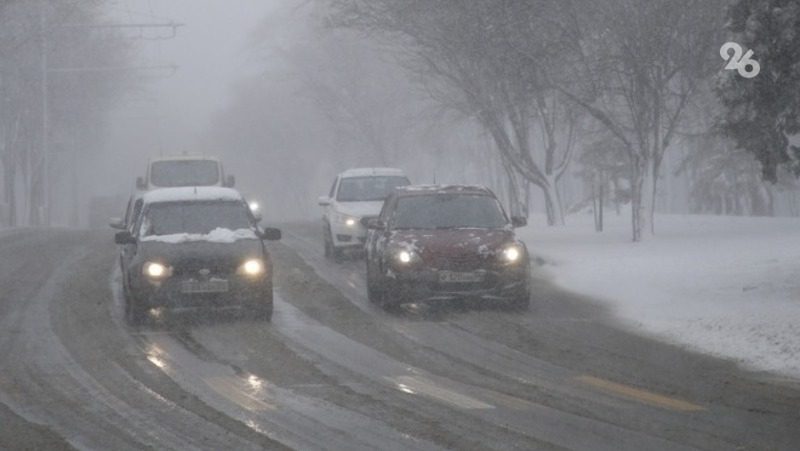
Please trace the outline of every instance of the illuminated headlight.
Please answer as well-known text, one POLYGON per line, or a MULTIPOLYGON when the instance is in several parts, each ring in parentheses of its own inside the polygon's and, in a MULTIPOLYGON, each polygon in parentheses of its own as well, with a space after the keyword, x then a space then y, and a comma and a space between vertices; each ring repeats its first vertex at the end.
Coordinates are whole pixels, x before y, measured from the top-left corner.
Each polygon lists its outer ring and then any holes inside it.
POLYGON ((147 262, 143 267, 143 274, 153 279, 161 279, 169 276, 171 271, 168 267, 160 263, 156 262, 147 262))
POLYGON ((511 245, 503 249, 502 254, 502 261, 509 263, 514 263, 520 260, 523 254, 521 247, 517 245, 511 245))
POLYGON ((260 275, 264 273, 264 264, 262 260, 256 259, 250 259, 245 262, 241 267, 241 272, 249 276, 256 276, 260 275))
POLYGON ((395 255, 395 260, 402 265, 406 265, 411 264, 416 262, 420 259, 417 253, 413 251, 409 250, 399 250, 395 255))
POLYGON ((336 222, 343 224, 348 227, 355 227, 358 223, 358 218, 344 214, 336 214, 335 217, 336 222))
POLYGON ((252 201, 248 204, 251 211, 251 212, 255 213, 259 211, 260 207, 259 203, 255 201, 252 201))

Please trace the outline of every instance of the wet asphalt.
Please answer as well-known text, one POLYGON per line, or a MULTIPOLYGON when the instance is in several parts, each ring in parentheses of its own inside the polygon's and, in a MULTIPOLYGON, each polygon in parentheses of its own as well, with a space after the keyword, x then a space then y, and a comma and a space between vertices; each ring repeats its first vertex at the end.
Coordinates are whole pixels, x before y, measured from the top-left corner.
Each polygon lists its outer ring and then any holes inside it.
POLYGON ((124 323, 111 232, 28 228, 0 236, 0 449, 704 449, 797 449, 800 445, 800 382, 743 369, 732 362, 698 354, 631 332, 599 303, 551 285, 538 265, 534 268, 535 288, 530 311, 513 311, 502 306, 465 303, 409 306, 399 313, 387 313, 366 301, 363 261, 356 257, 337 264, 324 259, 317 224, 284 224, 284 241, 269 245, 275 262, 276 306, 271 324, 226 314, 168 315, 136 329, 124 323))

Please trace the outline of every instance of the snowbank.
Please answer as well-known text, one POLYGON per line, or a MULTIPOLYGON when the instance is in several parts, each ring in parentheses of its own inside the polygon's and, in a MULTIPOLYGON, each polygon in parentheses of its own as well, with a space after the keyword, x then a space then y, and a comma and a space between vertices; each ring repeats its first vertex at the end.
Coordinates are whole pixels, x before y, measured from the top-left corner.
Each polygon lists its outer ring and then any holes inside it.
POLYGON ((642 243, 630 243, 629 216, 607 217, 606 233, 594 233, 591 215, 569 217, 565 228, 532 226, 518 230, 532 252, 545 258, 547 268, 560 286, 606 301, 621 318, 633 326, 662 338, 708 353, 734 359, 751 367, 800 379, 800 218, 754 218, 662 215, 656 218, 657 236, 642 243))
POLYGON ((201 241, 219 243, 232 243, 241 239, 257 239, 255 233, 249 229, 242 229, 232 230, 221 228, 217 228, 206 234, 193 234, 185 233, 165 235, 155 235, 143 237, 141 241, 154 241, 174 244, 186 242, 192 242, 201 241))

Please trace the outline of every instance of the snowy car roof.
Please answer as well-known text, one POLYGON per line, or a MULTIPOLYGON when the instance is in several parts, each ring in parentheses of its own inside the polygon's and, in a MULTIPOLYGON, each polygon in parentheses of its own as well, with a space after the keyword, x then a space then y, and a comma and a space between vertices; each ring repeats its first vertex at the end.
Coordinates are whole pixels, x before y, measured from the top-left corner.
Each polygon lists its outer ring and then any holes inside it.
POLYGON ((210 201, 214 200, 243 201, 243 196, 236 190, 231 188, 214 186, 199 186, 197 187, 182 187, 160 188, 148 192, 142 197, 145 204, 169 202, 194 201, 210 201))
POLYGON ((345 178, 350 177, 375 176, 405 176, 404 172, 400 169, 394 168, 377 167, 373 168, 357 168, 349 169, 340 173, 340 177, 345 178))
POLYGON ((184 161, 188 160, 195 161, 199 160, 202 161, 212 161, 219 162, 219 159, 215 157, 198 155, 176 155, 172 156, 163 156, 149 159, 150 163, 166 161, 184 161))
POLYGON ((400 194, 426 194, 435 193, 450 194, 455 193, 478 194, 494 196, 494 193, 487 187, 479 185, 429 185, 410 185, 398 187, 395 190, 400 194))

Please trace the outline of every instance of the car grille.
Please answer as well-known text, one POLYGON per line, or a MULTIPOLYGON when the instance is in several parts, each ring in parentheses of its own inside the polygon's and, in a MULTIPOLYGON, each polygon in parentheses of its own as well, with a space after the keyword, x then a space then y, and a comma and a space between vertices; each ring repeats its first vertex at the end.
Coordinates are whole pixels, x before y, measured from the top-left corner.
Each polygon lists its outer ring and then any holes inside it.
POLYGON ((463 271, 468 271, 486 268, 487 264, 486 259, 480 255, 475 253, 464 253, 445 256, 439 255, 434 255, 429 258, 425 259, 434 269, 442 270, 463 271))
POLYGON ((180 276, 203 278, 218 276, 228 276, 236 271, 236 267, 232 262, 228 262, 217 260, 206 261, 193 259, 191 260, 183 260, 174 264, 174 274, 180 276))

